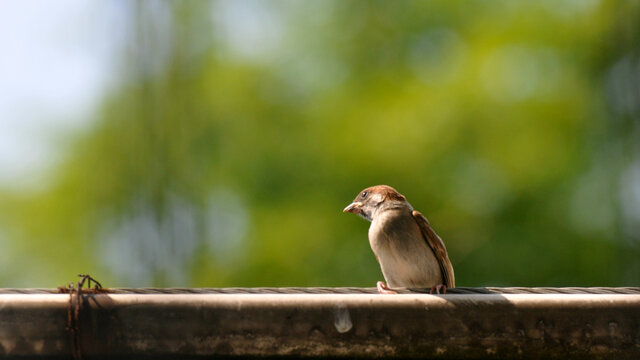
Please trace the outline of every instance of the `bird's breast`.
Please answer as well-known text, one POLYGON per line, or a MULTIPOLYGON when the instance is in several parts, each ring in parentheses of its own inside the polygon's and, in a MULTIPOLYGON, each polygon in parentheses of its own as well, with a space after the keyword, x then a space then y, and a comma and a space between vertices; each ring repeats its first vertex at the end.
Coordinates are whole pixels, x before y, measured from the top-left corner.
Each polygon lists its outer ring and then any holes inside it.
POLYGON ((430 287, 442 283, 442 275, 437 259, 427 244, 419 227, 410 213, 388 211, 374 219, 369 229, 369 239, 370 245, 379 262, 387 284, 392 287, 430 287))

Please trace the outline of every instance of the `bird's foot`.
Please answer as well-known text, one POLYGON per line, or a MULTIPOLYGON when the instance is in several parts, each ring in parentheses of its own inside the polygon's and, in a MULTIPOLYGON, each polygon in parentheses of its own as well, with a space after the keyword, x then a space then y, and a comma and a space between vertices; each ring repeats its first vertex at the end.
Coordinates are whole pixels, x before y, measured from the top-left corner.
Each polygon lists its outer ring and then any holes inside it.
POLYGON ((440 290, 441 292, 442 290, 442 294, 446 294, 447 287, 443 284, 440 284, 433 286, 430 291, 430 294, 433 294, 435 290, 436 294, 441 294, 440 290))
POLYGON ((397 294, 397 292, 389 288, 384 282, 380 281, 378 281, 377 284, 377 289, 380 294, 397 294))

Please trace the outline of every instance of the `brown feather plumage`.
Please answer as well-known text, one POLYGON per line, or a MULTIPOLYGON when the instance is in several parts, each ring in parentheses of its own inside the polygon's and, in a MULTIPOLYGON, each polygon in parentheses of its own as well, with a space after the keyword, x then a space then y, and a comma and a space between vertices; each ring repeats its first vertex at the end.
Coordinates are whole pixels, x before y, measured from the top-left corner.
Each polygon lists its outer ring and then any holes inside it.
POLYGON ((427 243, 434 253, 439 263, 446 286, 449 288, 455 287, 455 278, 453 268, 448 256, 446 248, 443 241, 435 232, 426 218, 418 211, 414 210, 412 214, 419 226, 427 243))

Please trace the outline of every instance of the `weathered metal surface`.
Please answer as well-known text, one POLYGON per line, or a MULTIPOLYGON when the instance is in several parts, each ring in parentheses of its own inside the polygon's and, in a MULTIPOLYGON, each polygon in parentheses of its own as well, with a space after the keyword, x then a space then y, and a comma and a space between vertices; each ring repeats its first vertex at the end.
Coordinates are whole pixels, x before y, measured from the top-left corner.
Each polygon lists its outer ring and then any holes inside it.
MULTIPOLYGON (((79 338, 84 358, 195 357, 219 356, 374 357, 433 358, 583 359, 640 358, 640 295, 289 295, 259 295, 253 294, 219 295, 137 295, 101 294, 83 296, 84 302, 79 315, 79 338)), ((0 356, 29 356, 33 355, 70 357, 69 335, 66 331, 69 295, 0 295, 0 356)))
POLYGON ((0 295, 0 356, 4 357, 11 356, 30 356, 37 355, 62 356, 71 354, 68 333, 65 328, 67 321, 67 308, 69 300, 69 295, 48 295, 0 295))

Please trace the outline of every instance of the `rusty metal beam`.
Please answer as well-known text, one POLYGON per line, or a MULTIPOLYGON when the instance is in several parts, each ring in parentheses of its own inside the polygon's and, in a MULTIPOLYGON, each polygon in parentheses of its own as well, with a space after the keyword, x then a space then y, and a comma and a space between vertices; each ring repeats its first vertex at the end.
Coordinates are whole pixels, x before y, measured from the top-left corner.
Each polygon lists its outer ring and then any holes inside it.
MULTIPOLYGON (((100 294, 83 296, 78 320, 78 338, 82 356, 86 359, 106 357, 129 358, 154 357, 252 356, 341 357, 466 358, 581 359, 640 358, 640 295, 421 295, 283 295, 249 294, 221 295, 204 294, 182 295, 140 295, 100 294)), ((0 295, 0 357, 38 356, 70 358, 72 353, 67 329, 69 295, 30 294, 26 295, 0 295)))

